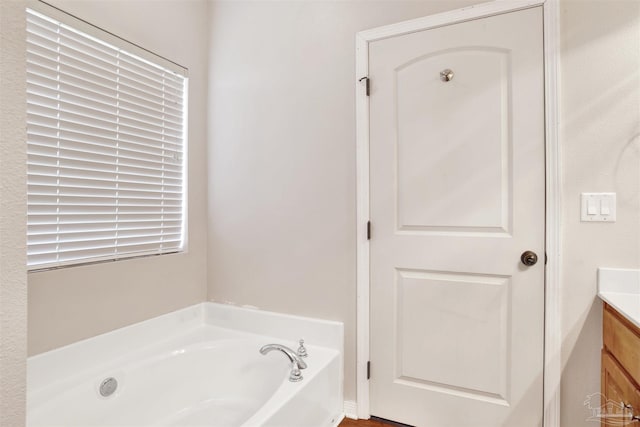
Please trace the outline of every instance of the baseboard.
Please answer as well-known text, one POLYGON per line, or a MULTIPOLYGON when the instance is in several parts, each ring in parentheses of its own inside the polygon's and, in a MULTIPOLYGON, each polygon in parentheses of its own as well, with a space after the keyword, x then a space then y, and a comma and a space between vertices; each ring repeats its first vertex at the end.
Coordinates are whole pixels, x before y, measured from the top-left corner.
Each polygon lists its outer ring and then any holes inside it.
POLYGON ((357 414, 357 403, 354 401, 349 401, 345 400, 344 403, 343 407, 345 415, 345 417, 356 420, 358 419, 357 414))
POLYGON ((339 427, 340 423, 341 424, 345 417, 342 413, 339 417, 334 419, 333 421, 330 425, 330 427, 339 427))

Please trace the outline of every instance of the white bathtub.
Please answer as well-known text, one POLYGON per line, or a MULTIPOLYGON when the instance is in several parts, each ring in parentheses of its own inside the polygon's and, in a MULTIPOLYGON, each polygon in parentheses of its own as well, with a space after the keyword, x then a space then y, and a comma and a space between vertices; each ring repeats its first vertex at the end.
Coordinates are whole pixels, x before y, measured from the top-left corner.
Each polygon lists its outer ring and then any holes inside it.
POLYGON ((265 426, 328 427, 337 425, 342 418, 342 324, 210 303, 204 303, 46 353, 28 359, 27 427, 59 426, 199 426, 216 427, 265 426), (263 356, 258 351, 267 343, 281 343, 296 350, 299 337, 304 337, 309 356, 305 360, 309 367, 302 371, 304 379, 295 383, 288 380, 290 368, 289 360, 278 350, 263 356), (101 381, 110 377, 117 379, 118 387, 112 395, 104 398, 99 392, 101 381))

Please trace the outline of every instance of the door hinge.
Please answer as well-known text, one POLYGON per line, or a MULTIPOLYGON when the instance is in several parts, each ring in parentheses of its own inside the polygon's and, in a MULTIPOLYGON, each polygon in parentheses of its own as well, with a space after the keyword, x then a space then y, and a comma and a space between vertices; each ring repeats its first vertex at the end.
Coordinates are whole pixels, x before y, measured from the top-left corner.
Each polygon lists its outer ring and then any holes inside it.
POLYGON ((369 220, 367 223, 367 240, 370 240, 371 238, 371 223, 369 220))
POLYGON ((545 253, 545 260, 544 264, 547 265, 548 259, 546 251, 545 253))
POLYGON ((359 79, 359 82, 362 82, 364 79, 365 85, 366 96, 370 96, 370 79, 366 76, 359 79))
POLYGON ((369 380, 371 375, 371 363, 369 360, 367 363, 367 380, 369 380))

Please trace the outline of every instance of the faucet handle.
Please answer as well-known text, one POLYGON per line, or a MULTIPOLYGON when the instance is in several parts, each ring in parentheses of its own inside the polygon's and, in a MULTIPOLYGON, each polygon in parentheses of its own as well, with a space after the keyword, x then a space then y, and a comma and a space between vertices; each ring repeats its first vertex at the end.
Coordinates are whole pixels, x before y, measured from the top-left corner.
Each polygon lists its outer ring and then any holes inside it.
POLYGON ((297 355, 302 358, 307 357, 308 355, 306 348, 304 346, 304 341, 305 340, 301 339, 299 341, 299 346, 297 350, 297 355))

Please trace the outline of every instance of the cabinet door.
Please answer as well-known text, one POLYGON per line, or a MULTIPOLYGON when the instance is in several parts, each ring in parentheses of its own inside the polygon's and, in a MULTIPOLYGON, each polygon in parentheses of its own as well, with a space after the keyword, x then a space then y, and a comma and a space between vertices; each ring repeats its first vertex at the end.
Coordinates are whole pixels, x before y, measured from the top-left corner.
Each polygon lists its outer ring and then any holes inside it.
POLYGON ((603 313, 603 344, 607 351, 613 356, 624 369, 628 376, 633 379, 636 384, 640 384, 640 330, 609 306, 605 304, 605 309, 603 313))
POLYGON ((602 350, 602 392, 605 401, 601 403, 602 427, 608 427, 612 425, 621 426, 638 426, 637 422, 631 421, 632 413, 640 416, 640 392, 612 356, 606 350, 602 350), (631 409, 626 409, 625 405, 631 405, 631 409))

